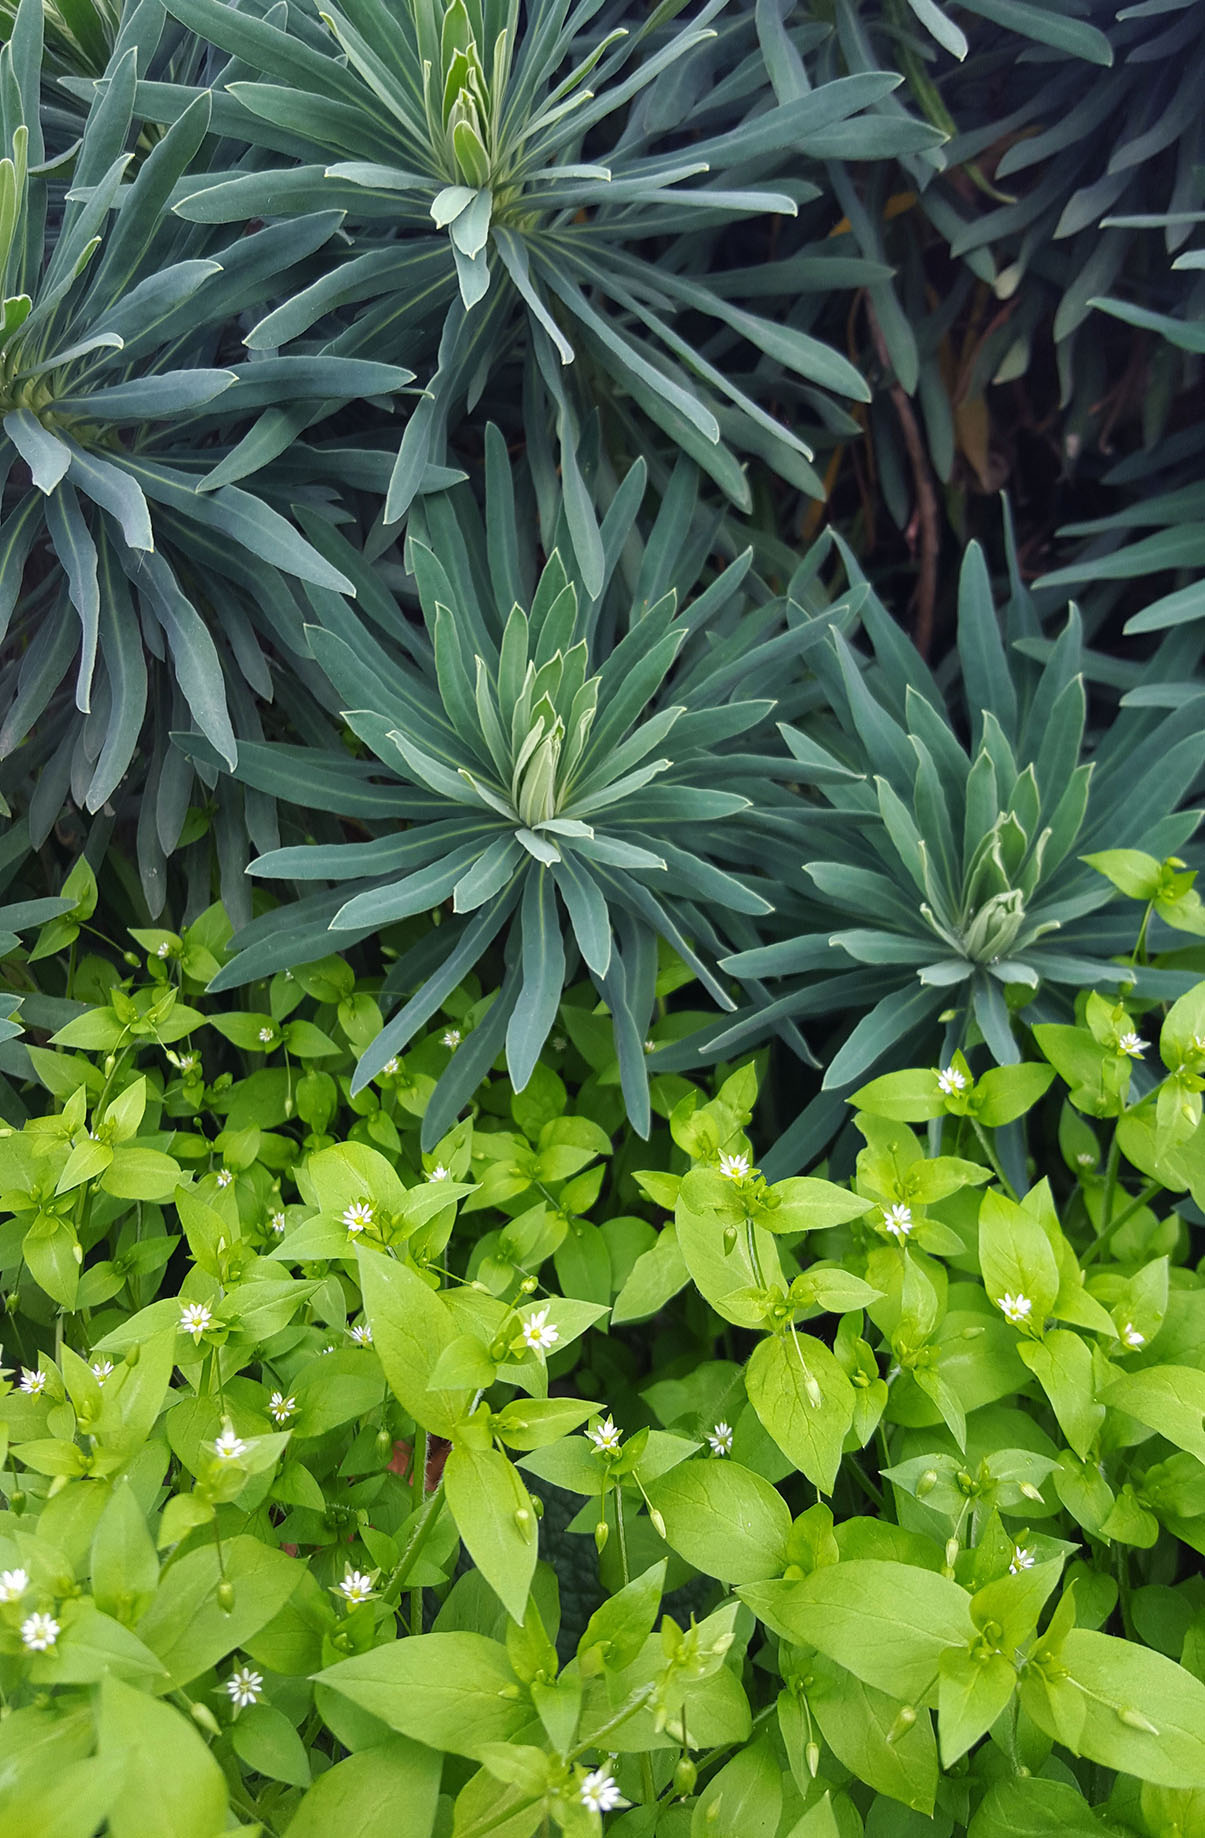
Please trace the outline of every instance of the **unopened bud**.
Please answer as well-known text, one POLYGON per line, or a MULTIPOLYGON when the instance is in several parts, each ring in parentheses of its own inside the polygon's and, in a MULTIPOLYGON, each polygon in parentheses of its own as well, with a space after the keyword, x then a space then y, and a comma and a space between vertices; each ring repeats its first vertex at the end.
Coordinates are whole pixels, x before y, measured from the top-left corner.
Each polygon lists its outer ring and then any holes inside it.
POLYGON ((1123 1706, 1116 1709, 1116 1714, 1119 1720, 1127 1727, 1147 1733, 1153 1736, 1158 1736, 1160 1732, 1157 1727, 1136 1709, 1128 1706, 1123 1706))
POLYGON ((1043 1503, 1043 1497, 1037 1487, 1027 1482, 1020 1482, 1019 1486, 1021 1493, 1027 1498, 1038 1503, 1043 1503))
POLYGON ((27 1495, 23 1489, 16 1489, 9 1497, 9 1509, 19 1515, 24 1512, 27 1502, 27 1495))
POLYGON ((393 1438, 389 1430, 382 1428, 376 1434, 376 1450, 379 1456, 389 1455, 393 1446, 393 1438))
POLYGON ((667 1540, 666 1526, 662 1515, 659 1510, 654 1507, 649 1507, 649 1516, 652 1524, 658 1535, 663 1541, 667 1540))
POLYGON ((805 1761, 810 1777, 814 1779, 817 1777, 820 1763, 820 1747, 814 1740, 808 1742, 805 1749, 805 1761))
POLYGON ((218 1584, 216 1594, 217 1603, 224 1613, 228 1614, 233 1611, 235 1604, 235 1594, 234 1585, 227 1579, 223 1578, 218 1584))
POLYGON ((693 1793, 697 1778, 697 1767, 689 1756, 683 1755, 676 1764, 673 1775, 673 1790, 683 1799, 693 1793))
POLYGON ((530 1295, 534 1293, 538 1287, 538 1279, 532 1275, 524 1278, 520 1285, 520 1293, 526 1295, 530 1295))
POLYGON ((132 968, 138 968, 140 964, 140 958, 132 951, 126 951, 122 953, 122 959, 125 964, 132 968))
POLYGON ((960 1551, 960 1543, 957 1537, 952 1536, 947 1541, 945 1548, 945 1560, 947 1567, 953 1568, 960 1551))
POLYGON ((917 1712, 912 1706, 906 1705, 901 1707, 893 1724, 886 1737, 887 1744, 893 1744, 903 1738, 915 1724, 917 1719, 917 1712))
POLYGON ((736 1227, 731 1225, 725 1228, 723 1235, 723 1250, 725 1255, 731 1254, 735 1248, 737 1237, 736 1227))
POLYGON ((133 1342, 126 1351, 124 1358, 124 1363, 129 1367, 135 1367, 139 1361, 141 1348, 139 1342, 133 1342))
POLYGON ((918 1480, 915 1491, 917 1498, 923 1499, 936 1485, 939 1477, 937 1470, 931 1468, 923 1473, 918 1480))
POLYGON ((521 1686, 517 1683, 508 1683, 499 1688, 497 1694, 500 1698, 508 1700, 517 1700, 521 1694, 521 1686))
POLYGON ((195 1723, 208 1734, 215 1737, 221 1734, 220 1725, 207 1705, 201 1702, 194 1701, 190 1705, 190 1714, 195 1723))
POLYGON ((526 1507, 520 1507, 514 1510, 513 1518, 516 1525, 520 1531, 525 1532, 531 1521, 532 1515, 526 1507))
POLYGON ((814 1408, 820 1408, 823 1403, 823 1395, 820 1385, 810 1372, 805 1371, 804 1386, 809 1403, 814 1408))
POLYGON ((594 1531, 594 1540, 597 1551, 601 1554, 607 1543, 609 1536, 609 1526, 606 1521, 600 1520, 596 1525, 594 1531))

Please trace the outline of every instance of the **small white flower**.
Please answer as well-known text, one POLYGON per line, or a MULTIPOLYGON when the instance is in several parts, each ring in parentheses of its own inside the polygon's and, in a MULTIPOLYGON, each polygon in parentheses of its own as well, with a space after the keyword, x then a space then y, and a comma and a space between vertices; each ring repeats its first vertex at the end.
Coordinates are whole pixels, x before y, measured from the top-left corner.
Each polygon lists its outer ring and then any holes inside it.
POLYGON ((41 1369, 33 1370, 24 1368, 19 1383, 20 1390, 30 1396, 41 1396, 46 1386, 46 1375, 41 1369))
POLYGON ((353 1569, 348 1568, 342 1581, 338 1586, 338 1593, 342 1595, 350 1605, 357 1605, 370 1599, 374 1593, 372 1577, 353 1569))
POLYGON ((461 1030, 454 1027, 446 1030, 442 1037, 442 1044, 446 1047, 453 1049, 459 1046, 462 1040, 461 1030))
POLYGON ((897 1243, 902 1244, 912 1234, 913 1224, 911 1208, 905 1204, 897 1203, 883 1210, 882 1229, 896 1239, 897 1243))
POLYGON ((750 1173, 751 1165, 748 1155, 739 1152, 732 1154, 721 1153, 719 1157, 719 1172, 723 1177, 734 1180, 746 1178, 750 1173))
POLYGON ((24 1568, 3 1571, 0 1575, 0 1603, 9 1603, 17 1600, 29 1589, 29 1576, 24 1568))
POLYGON ((37 1652, 45 1651, 55 1645, 60 1631, 60 1623, 49 1613, 32 1613, 21 1625, 21 1636, 26 1649, 37 1652))
POLYGON ((283 1235, 286 1229, 286 1214, 282 1211, 278 1211, 272 1214, 270 1221, 270 1228, 275 1235, 283 1235))
POLYGON ((156 948, 156 957, 160 959, 166 959, 170 953, 170 946, 168 941, 162 941, 156 948))
POLYGON ((1119 1036, 1116 1049, 1119 1054, 1137 1059, 1142 1057, 1148 1043, 1139 1037, 1135 1031, 1129 1030, 1119 1036))
POLYGON ((258 1031, 258 1038, 261 1044, 270 1044, 274 1038, 274 1030, 268 1026, 263 1026, 258 1031))
POLYGON ((1095 1164, 1097 1158, 1090 1152, 1082 1151, 1077 1153, 1075 1159, 1078 1166, 1085 1168, 1092 1168, 1095 1164))
POLYGON ((1130 1322, 1125 1322, 1120 1329, 1120 1336, 1125 1346, 1132 1350, 1136 1350, 1146 1345, 1146 1336, 1130 1322))
POLYGON ((957 1067, 952 1065, 936 1073, 939 1091, 946 1096, 953 1096, 965 1090, 967 1082, 966 1077, 957 1067))
POLYGON ((332 1344, 327 1344, 320 1349, 319 1357, 320 1356, 331 1354, 334 1352, 334 1348, 332 1344))
POLYGON ((441 1163, 427 1173, 425 1178, 429 1182, 435 1182, 448 1181, 452 1179, 451 1171, 441 1163))
POLYGON ((580 1801, 588 1811, 599 1813, 609 1812, 624 1803, 617 1785, 612 1776, 605 1769, 601 1768, 586 1775, 580 1786, 580 1801))
POLYGON ((1013 1325, 1020 1325, 1028 1320, 1032 1312, 1032 1300, 1023 1294, 1014 1295, 1006 1291, 999 1299, 998 1305, 1006 1320, 1013 1325))
POLYGON ((650 1038, 644 1040, 643 1045, 643 1050, 646 1055, 650 1055, 655 1052, 657 1043, 650 1038))
POLYGON ((232 1427, 228 1426, 215 1438, 214 1451, 220 1461, 238 1460, 247 1452, 249 1445, 246 1441, 239 1437, 232 1427))
POLYGON ((714 1456, 723 1457, 731 1455, 733 1444, 733 1430, 727 1422, 720 1420, 706 1435, 714 1456))
POLYGON ((546 1307, 529 1316, 522 1324, 521 1337, 526 1347, 532 1352, 543 1353, 556 1345, 559 1339, 559 1329, 547 1319, 549 1311, 546 1307))
POLYGON ((198 1056, 194 1051, 177 1056, 177 1063, 179 1070, 186 1074, 196 1068, 200 1062, 198 1056))
POLYGON ((1032 1549, 1025 1547, 1015 1547, 1013 1555, 1009 1565, 1009 1573, 1014 1575, 1034 1567, 1036 1560, 1036 1554, 1032 1549))
POLYGON ((283 1425, 296 1411, 297 1407, 294 1396, 285 1396, 281 1391, 277 1390, 270 1397, 267 1408, 274 1421, 279 1425, 283 1425))
POLYGON ((218 1187, 223 1188, 227 1188, 233 1183, 234 1177, 233 1172, 225 1167, 217 1171, 216 1180, 218 1187))
POLYGON ((90 1367, 99 1387, 103 1387, 106 1379, 114 1370, 113 1362, 104 1357, 90 1367))
POLYGON ((360 1346, 370 1346, 374 1343, 371 1324, 365 1323, 349 1329, 350 1337, 354 1343, 360 1346))
POLYGON ((183 1305, 178 1330, 192 1335, 195 1343, 199 1343, 202 1334, 212 1327, 213 1323, 212 1311, 206 1303, 188 1303, 183 1305))
POLYGON ((225 1684, 225 1689, 238 1709, 255 1704, 263 1697, 263 1679, 261 1674, 245 1665, 237 1668, 225 1684))
POLYGON ((390 1057, 382 1068, 382 1076, 394 1076, 399 1070, 399 1061, 397 1057, 390 1057))
POLYGON ((341 1219, 350 1234, 357 1234, 373 1224, 375 1216, 374 1206, 367 1199, 351 1203, 343 1212, 341 1219))
POLYGON ((588 1438, 594 1445, 597 1452, 604 1454, 613 1454, 618 1452, 621 1444, 621 1433, 609 1414, 606 1419, 597 1427, 586 1432, 588 1438))

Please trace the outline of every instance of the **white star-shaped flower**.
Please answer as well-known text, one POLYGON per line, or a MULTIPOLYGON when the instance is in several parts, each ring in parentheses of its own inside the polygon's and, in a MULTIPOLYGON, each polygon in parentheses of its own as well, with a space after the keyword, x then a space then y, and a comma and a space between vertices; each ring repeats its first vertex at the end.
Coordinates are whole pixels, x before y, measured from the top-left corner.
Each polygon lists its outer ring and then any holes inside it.
POLYGON ((34 1370, 27 1368, 23 1370, 19 1385, 20 1390, 30 1396, 42 1396, 47 1381, 45 1372, 40 1369, 34 1370))
POLYGON ((1032 1300, 1023 1294, 1014 1295, 1006 1291, 999 1299, 998 1305, 1006 1320, 1013 1325, 1020 1325, 1028 1320, 1032 1312, 1032 1300))
POLYGON ((349 1330, 352 1341, 359 1346, 370 1346, 374 1343, 371 1324, 365 1323, 353 1327, 349 1330))
POLYGON ((361 1200, 351 1203, 344 1211, 340 1218, 350 1234, 357 1234, 373 1224, 375 1217, 375 1211, 371 1201, 361 1200))
POLYGON ((267 1408, 274 1421, 279 1425, 283 1425, 296 1411, 297 1407, 294 1396, 286 1396, 278 1390, 271 1394, 267 1408))
POLYGON ((1014 1575, 1034 1567, 1036 1560, 1036 1554, 1032 1549, 1025 1547, 1015 1547, 1013 1555, 1009 1565, 1009 1573, 1014 1575))
POLYGON ((657 1043, 652 1038, 646 1038, 643 1043, 643 1051, 646 1055, 650 1055, 655 1052, 657 1043))
POLYGON ((733 1444, 733 1430, 727 1422, 722 1420, 715 1423, 713 1427, 706 1435, 714 1456, 723 1457, 731 1455, 733 1444))
POLYGON ((719 1172, 723 1177, 734 1180, 746 1178, 751 1172, 750 1158, 744 1153, 738 1152, 733 1154, 721 1153, 719 1157, 719 1172))
POLYGON ((272 1214, 270 1221, 271 1231, 276 1235, 283 1235, 286 1229, 286 1214, 282 1211, 278 1211, 272 1214))
POLYGON ((216 1180, 218 1187, 223 1188, 227 1188, 233 1183, 234 1177, 233 1172, 225 1167, 217 1171, 216 1180))
POLYGON ((462 1040, 461 1030, 453 1027, 445 1031, 442 1037, 442 1044, 446 1047, 453 1049, 459 1046, 462 1040))
POLYGON ((381 1076, 393 1076, 399 1071, 399 1061, 397 1057, 390 1057, 383 1067, 381 1076))
POLYGON ((215 1439, 214 1452, 220 1461, 238 1460, 247 1452, 249 1445, 245 1440, 239 1437, 229 1424, 215 1439))
POLYGON ((60 1623, 49 1613, 36 1612, 30 1615, 21 1625, 21 1635, 23 1643, 28 1650, 38 1652, 47 1650, 55 1645, 60 1631, 60 1623))
POLYGON ((522 1322, 521 1337, 526 1347, 532 1352, 543 1353, 555 1346, 559 1339, 559 1331, 555 1324, 548 1321, 549 1309, 546 1307, 533 1313, 522 1322))
POLYGON ((213 1326, 213 1316, 209 1305, 202 1302, 183 1304, 177 1331, 191 1333, 195 1343, 199 1343, 201 1335, 213 1326))
POLYGON ((1146 1336, 1130 1322, 1125 1322, 1120 1330, 1120 1336, 1127 1349, 1136 1350, 1146 1345, 1146 1336))
POLYGON ((1142 1057, 1149 1044, 1131 1029, 1119 1035, 1117 1042, 1117 1050, 1119 1054, 1137 1059, 1142 1057))
POLYGON ((425 1177, 428 1182, 437 1182, 448 1181, 452 1179, 451 1171, 441 1163, 426 1173, 425 1177))
POLYGON ((882 1229, 894 1237, 901 1246, 913 1231, 913 1221, 911 1209, 907 1204, 897 1203, 883 1210, 882 1229))
POLYGON ((589 1812, 606 1813, 625 1803, 614 1779, 603 1767, 586 1775, 580 1785, 580 1801, 589 1812))
POLYGON ((261 1044, 268 1044, 272 1042, 274 1038, 274 1030, 268 1026, 263 1026, 258 1031, 258 1038, 261 1044))
POLYGON ((160 959, 166 959, 170 953, 170 946, 168 941, 162 941, 156 948, 156 957, 160 959))
POLYGON ((179 1056, 177 1062, 179 1070, 184 1073, 188 1073, 196 1068, 198 1064, 198 1055, 193 1051, 179 1056))
POLYGON ((103 1387, 106 1379, 114 1370, 114 1365, 109 1359, 104 1358, 90 1366, 99 1387, 103 1387))
POLYGON ((0 1603, 9 1603, 17 1600, 28 1590, 30 1581, 27 1571, 21 1568, 0 1572, 0 1603))
POLYGON ((967 1082, 966 1077, 957 1067, 952 1065, 937 1072, 937 1080, 939 1091, 945 1096, 953 1096, 965 1091, 967 1082))
POLYGON ((342 1595, 350 1605, 357 1605, 370 1599, 374 1593, 372 1577, 349 1567, 342 1581, 338 1586, 338 1593, 342 1595))
POLYGON ((597 1452, 604 1454, 613 1454, 618 1452, 621 1445, 621 1433, 609 1414, 602 1423, 586 1432, 588 1438, 594 1445, 597 1452))
POLYGON ((259 1673, 245 1665, 238 1668, 225 1683, 225 1689, 238 1709, 255 1704, 263 1697, 263 1678, 259 1673))

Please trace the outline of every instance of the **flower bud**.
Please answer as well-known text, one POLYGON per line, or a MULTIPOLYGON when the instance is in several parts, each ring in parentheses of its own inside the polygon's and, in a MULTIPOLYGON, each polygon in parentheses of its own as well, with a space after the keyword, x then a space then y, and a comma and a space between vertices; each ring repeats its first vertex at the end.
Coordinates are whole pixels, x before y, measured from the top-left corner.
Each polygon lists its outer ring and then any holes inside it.
POLYGON ((520 1285, 520 1293, 526 1295, 530 1295, 534 1293, 538 1287, 538 1279, 532 1275, 524 1278, 520 1285))
POLYGON ((190 1714, 195 1723, 209 1735, 217 1737, 221 1732, 220 1725, 207 1705, 201 1702, 195 1701, 190 1704, 190 1714))
POLYGON ((140 1357, 140 1342, 134 1342, 126 1351, 124 1358, 124 1363, 131 1368, 137 1365, 140 1357))
POLYGON ((525 1534, 531 1522, 532 1515, 526 1507, 520 1507, 514 1510, 513 1518, 517 1528, 525 1534))
POLYGON ((126 951, 122 953, 122 960, 127 966, 137 969, 140 965, 140 958, 132 951, 126 951))
POLYGON ((805 1761, 810 1777, 815 1779, 818 1774, 820 1759, 820 1747, 814 1740, 807 1743, 805 1750, 805 1761))
POLYGON ((1158 1728, 1152 1723, 1139 1711, 1129 1706, 1122 1706, 1116 1708, 1116 1715, 1121 1722, 1128 1727, 1156 1737, 1160 1734, 1158 1728))
POLYGON ((725 1255, 731 1254, 735 1248, 737 1237, 737 1227, 729 1225, 723 1232, 723 1250, 725 1255))
POLYGON ((103 1071, 106 1078, 111 1077, 116 1067, 116 1056, 110 1053, 103 1062, 103 1071))
POLYGON ((921 1475, 916 1485, 915 1494, 918 1499, 923 1499, 936 1485, 939 1477, 937 1470, 931 1468, 921 1475))
POLYGON ((1038 1503, 1043 1503, 1043 1498, 1039 1490, 1029 1482, 1020 1482, 1019 1487, 1022 1494, 1027 1498, 1038 1503))
POLYGON ((609 1526, 605 1520, 600 1520, 596 1525, 594 1531, 594 1540, 597 1551, 601 1554, 607 1543, 609 1536, 609 1526))
POLYGON ((676 1764, 673 1774, 673 1789, 675 1793, 684 1798, 693 1793, 697 1779, 697 1766, 689 1756, 683 1755, 676 1764))
POLYGON ((947 1541, 945 1548, 945 1564, 952 1569, 958 1556, 961 1547, 958 1538, 952 1536, 947 1541))
POLYGON ((654 1507, 649 1507, 649 1516, 652 1524, 658 1535, 663 1541, 667 1540, 666 1526, 662 1515, 659 1510, 654 1507))
POLYGON ((233 1611, 235 1604, 235 1594, 234 1585, 224 1577, 217 1586, 216 1597, 219 1606, 227 1615, 233 1611))
POLYGON ((27 1502, 27 1495, 23 1489, 16 1489, 9 1497, 9 1509, 18 1515, 24 1512, 27 1502))
POLYGON ((904 1705, 900 1709, 894 1722, 886 1737, 887 1744, 893 1744, 906 1735, 916 1722, 917 1718, 917 1711, 912 1706, 904 1705))

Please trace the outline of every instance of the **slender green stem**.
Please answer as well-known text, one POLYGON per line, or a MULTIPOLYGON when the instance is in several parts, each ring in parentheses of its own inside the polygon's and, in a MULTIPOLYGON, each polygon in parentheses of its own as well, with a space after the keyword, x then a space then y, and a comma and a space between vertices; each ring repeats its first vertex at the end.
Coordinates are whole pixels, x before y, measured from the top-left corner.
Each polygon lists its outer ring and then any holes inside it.
POLYGON ((971 1121, 973 1130, 982 1151, 997 1178, 1009 1197, 1016 1201, 1018 1197, 1012 1184, 1005 1173, 991 1140, 977 1118, 972 1117, 971 1121))
POLYGON ((1118 1127, 1115 1126, 1106 1162, 1104 1195, 1101 1234, 1107 1234, 1110 1228, 1119 1175, 1120 1147, 1118 1127))
POLYGON ((383 1600, 390 1606, 397 1607, 405 1580, 422 1550, 443 1502, 443 1480, 441 1476, 439 1484, 427 1498, 404 1548, 383 1592, 383 1600))
POLYGON ((626 1587, 630 1580, 626 1534, 623 1514, 622 1487, 617 1484, 614 1490, 615 1517, 623 1585, 626 1587))
POLYGON ((571 1763, 589 1750, 602 1746, 604 1739, 639 1710, 651 1699, 656 1689, 656 1684, 651 1682, 639 1688, 616 1713, 578 1744, 566 1759, 571 1763))
POLYGON ((1080 1259, 1081 1269, 1094 1261, 1125 1225, 1163 1189, 1163 1182, 1155 1180, 1147 1184, 1133 1200, 1113 1219, 1102 1229, 1080 1259))

